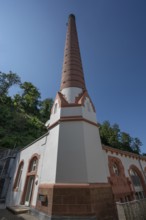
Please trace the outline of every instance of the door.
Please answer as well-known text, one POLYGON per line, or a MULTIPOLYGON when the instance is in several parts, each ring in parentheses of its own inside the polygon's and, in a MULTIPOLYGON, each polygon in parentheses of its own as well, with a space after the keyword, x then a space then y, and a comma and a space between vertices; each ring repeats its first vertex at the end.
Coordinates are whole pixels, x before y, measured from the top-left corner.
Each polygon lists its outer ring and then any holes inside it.
POLYGON ((33 189, 34 183, 34 176, 29 176, 28 179, 26 189, 25 202, 23 203, 27 206, 29 206, 31 201, 33 189))

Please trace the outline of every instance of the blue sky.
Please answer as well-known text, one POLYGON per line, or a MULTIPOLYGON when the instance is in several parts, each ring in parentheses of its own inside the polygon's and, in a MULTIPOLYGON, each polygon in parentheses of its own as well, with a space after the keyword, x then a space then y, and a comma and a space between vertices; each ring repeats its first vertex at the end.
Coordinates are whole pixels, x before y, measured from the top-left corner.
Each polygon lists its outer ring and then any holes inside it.
MULTIPOLYGON (((77 28, 85 78, 88 91, 96 108, 98 122, 108 120, 112 123, 118 123, 122 131, 129 133, 132 137, 139 137, 143 144, 142 152, 146 152, 146 0, 48 0, 0 0, 0 71, 5 72, 12 71, 17 73, 21 77, 22 81, 31 81, 40 91, 43 98, 50 97, 54 98, 60 87, 60 85, 66 30, 66 25, 69 13, 74 13, 76 17, 77 28)), ((15 88, 11 93, 18 92, 18 88, 15 88)))

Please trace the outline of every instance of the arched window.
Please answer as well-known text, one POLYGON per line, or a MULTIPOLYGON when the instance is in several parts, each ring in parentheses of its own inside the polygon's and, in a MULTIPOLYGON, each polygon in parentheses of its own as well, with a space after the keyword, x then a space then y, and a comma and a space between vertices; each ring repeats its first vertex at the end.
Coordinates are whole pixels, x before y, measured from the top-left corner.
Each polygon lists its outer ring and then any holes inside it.
POLYGON ((28 168, 27 172, 26 179, 24 187, 23 192, 21 203, 27 205, 27 206, 31 204, 31 202, 33 195, 33 191, 35 187, 35 182, 37 185, 38 183, 38 182, 36 183, 35 180, 35 179, 37 175, 37 170, 40 156, 39 155, 35 153, 36 154, 33 154, 29 161, 28 168))
POLYGON ((109 167, 110 175, 114 177, 116 176, 120 176, 118 177, 122 176, 125 177, 124 168, 122 164, 122 163, 119 158, 109 156, 108 160, 109 158, 109 167))
POLYGON ((120 172, 118 167, 116 163, 113 163, 112 165, 113 171, 115 175, 119 176, 120 172))
POLYGON ((117 157, 112 156, 108 156, 109 174, 111 175, 108 178, 109 182, 111 185, 114 196, 115 201, 119 202, 129 201, 133 199, 133 193, 130 183, 131 185, 130 179, 126 177, 124 167, 121 160, 117 157))
POLYGON ((140 199, 144 198, 144 190, 142 184, 141 179, 138 173, 135 169, 130 168, 129 172, 131 180, 132 181, 135 192, 135 195, 136 199, 140 199))
POLYGON ((130 174, 132 181, 132 182, 135 187, 140 186, 141 187, 142 186, 141 183, 140 179, 136 171, 135 171, 131 169, 130 170, 130 174))
POLYGON ((17 190, 20 184, 20 182, 23 170, 24 164, 23 160, 22 162, 20 162, 17 173, 14 185, 13 189, 16 190, 17 190))
POLYGON ((37 157, 33 157, 30 162, 29 168, 29 172, 35 172, 37 169, 38 162, 38 158, 37 157))

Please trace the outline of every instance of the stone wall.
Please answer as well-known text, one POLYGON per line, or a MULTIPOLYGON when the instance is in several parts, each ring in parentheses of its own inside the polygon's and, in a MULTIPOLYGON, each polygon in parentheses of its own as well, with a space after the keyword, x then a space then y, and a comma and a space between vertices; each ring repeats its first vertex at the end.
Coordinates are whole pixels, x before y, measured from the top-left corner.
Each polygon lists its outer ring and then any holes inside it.
POLYGON ((119 220, 145 220, 146 218, 146 199, 142 199, 144 200, 136 200, 131 202, 123 203, 117 203, 117 207, 118 215, 119 220))

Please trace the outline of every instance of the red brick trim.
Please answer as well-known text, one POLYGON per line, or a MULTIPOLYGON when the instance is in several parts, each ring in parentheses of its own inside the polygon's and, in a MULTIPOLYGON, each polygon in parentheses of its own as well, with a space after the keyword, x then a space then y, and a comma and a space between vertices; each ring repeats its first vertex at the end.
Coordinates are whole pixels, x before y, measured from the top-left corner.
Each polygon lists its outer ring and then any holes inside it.
POLYGON ((56 126, 61 122, 78 121, 83 121, 88 123, 97 127, 99 127, 99 125, 98 124, 86 119, 81 116, 65 116, 67 117, 62 117, 54 123, 47 128, 50 130, 56 126))
POLYGON ((54 103, 52 107, 51 112, 53 115, 53 110, 57 99, 58 101, 59 107, 63 108, 68 107, 77 107, 84 106, 84 104, 86 97, 88 98, 90 102, 94 112, 95 112, 95 108, 93 103, 89 95, 88 96, 88 92, 86 90, 84 91, 78 95, 79 96, 75 98, 75 103, 68 103, 68 102, 65 97, 61 92, 58 92, 54 101, 54 103))
POLYGON ((111 156, 108 156, 108 164, 110 173, 110 177, 108 177, 109 182, 111 185, 113 192, 115 201, 125 201, 125 197, 128 196, 131 201, 133 198, 133 191, 131 186, 131 182, 129 178, 125 176, 124 166, 123 166, 122 162, 119 158, 111 156), (116 175, 113 170, 113 166, 115 163, 119 171, 119 175, 116 175))
POLYGON ((44 184, 40 184, 39 187, 40 188, 87 188, 91 187, 89 188, 94 188, 98 186, 99 187, 104 187, 104 188, 108 187, 106 188, 110 187, 110 184, 108 183, 91 183, 87 184, 83 183, 79 184, 80 183, 70 183, 72 184, 66 183, 67 184, 63 183, 50 184, 48 183, 49 184, 45 183, 44 184))
POLYGON ((90 102, 94 112, 95 112, 95 108, 93 103, 87 91, 85 90, 80 96, 76 98, 76 103, 78 104, 82 104, 80 105, 84 106, 84 104, 86 97, 88 98, 90 102))
POLYGON ((125 151, 118 149, 103 145, 102 146, 103 150, 106 150, 104 151, 109 152, 113 154, 119 155, 131 158, 138 160, 139 159, 146 162, 146 157, 144 156, 139 155, 134 153, 125 151))
POLYGON ((122 163, 120 159, 116 157, 110 156, 108 156, 108 162, 110 174, 112 176, 116 176, 116 175, 113 170, 113 164, 116 164, 119 170, 119 176, 124 176, 125 178, 124 168, 122 163))
MULTIPOLYGON (((28 162, 29 164, 27 171, 27 174, 31 173, 29 171, 31 163, 34 159, 34 158, 38 158, 37 159, 39 163, 40 155, 36 153, 35 152, 32 156, 31 154, 31 157, 28 162)), ((38 165, 37 163, 37 168, 35 172, 35 174, 38 168, 38 165)), ((34 172, 34 171, 33 170, 33 172, 34 172)))

